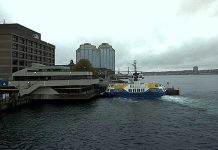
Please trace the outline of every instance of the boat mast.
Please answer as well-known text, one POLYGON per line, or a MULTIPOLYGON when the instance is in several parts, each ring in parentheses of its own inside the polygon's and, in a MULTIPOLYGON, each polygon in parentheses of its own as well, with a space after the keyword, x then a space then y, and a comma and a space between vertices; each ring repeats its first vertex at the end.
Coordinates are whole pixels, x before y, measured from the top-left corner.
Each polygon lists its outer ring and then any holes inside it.
POLYGON ((135 59, 133 64, 134 68, 134 72, 137 73, 136 62, 136 61, 135 59))
POLYGON ((132 64, 134 67, 134 74, 133 72, 134 81, 138 81, 138 77, 139 73, 138 75, 136 65, 136 61, 135 59, 133 64, 132 64))

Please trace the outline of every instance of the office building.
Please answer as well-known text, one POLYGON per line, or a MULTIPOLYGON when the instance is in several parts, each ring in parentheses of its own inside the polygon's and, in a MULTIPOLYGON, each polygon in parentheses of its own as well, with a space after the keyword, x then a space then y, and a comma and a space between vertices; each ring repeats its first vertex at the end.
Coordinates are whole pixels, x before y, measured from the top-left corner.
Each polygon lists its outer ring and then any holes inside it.
POLYGON ((98 48, 100 51, 100 68, 104 68, 109 69, 113 71, 115 71, 115 51, 112 47, 112 46, 107 43, 102 43, 98 48))
POLYGON ((55 46, 46 42, 41 40, 41 34, 25 27, 19 24, 0 24, 0 78, 5 79, 11 79, 12 73, 25 68, 31 66, 32 63, 40 63, 48 66, 56 64, 55 63, 55 46))
POLYGON ((195 74, 199 74, 198 66, 194 66, 193 69, 193 73, 195 74))
POLYGON ((81 59, 85 59, 89 60, 93 67, 99 69, 106 69, 110 70, 114 72, 115 70, 115 51, 112 47, 112 46, 107 43, 102 43, 97 50, 96 46, 90 44, 90 43, 86 43, 79 46, 81 47, 77 49, 76 52, 76 62, 77 62, 81 59))
POLYGON ((90 44, 90 43, 86 43, 81 45, 80 46, 76 51, 76 62, 77 62, 81 59, 85 59, 89 60, 93 67, 96 68, 100 68, 100 52, 96 47, 96 46, 90 44))
POLYGON ((198 66, 194 66, 193 68, 193 72, 198 72, 198 66))

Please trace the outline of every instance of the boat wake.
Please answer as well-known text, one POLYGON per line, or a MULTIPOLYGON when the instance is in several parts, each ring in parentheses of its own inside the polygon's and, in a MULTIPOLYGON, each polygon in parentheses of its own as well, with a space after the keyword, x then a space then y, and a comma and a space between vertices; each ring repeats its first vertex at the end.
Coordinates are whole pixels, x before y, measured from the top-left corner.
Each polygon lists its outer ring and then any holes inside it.
POLYGON ((121 102, 126 102, 133 103, 137 103, 139 101, 137 99, 123 98, 112 98, 113 102, 115 100, 121 102))
POLYGON ((210 109, 201 102, 203 100, 201 99, 193 98, 181 96, 165 96, 161 97, 162 98, 160 99, 164 101, 176 103, 190 108, 199 110, 200 111, 209 111, 210 109))
POLYGON ((188 97, 178 96, 169 96, 167 95, 160 98, 162 99, 160 100, 167 101, 183 104, 191 104, 197 100, 188 97))

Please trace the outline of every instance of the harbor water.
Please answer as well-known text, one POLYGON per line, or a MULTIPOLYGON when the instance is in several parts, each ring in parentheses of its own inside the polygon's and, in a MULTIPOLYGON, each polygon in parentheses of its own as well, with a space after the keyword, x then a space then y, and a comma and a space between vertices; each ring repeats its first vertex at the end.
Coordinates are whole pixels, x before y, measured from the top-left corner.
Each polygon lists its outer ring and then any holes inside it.
POLYGON ((165 96, 156 100, 140 100, 116 98, 99 98, 85 103, 45 104, 37 104, 21 107, 13 111, 7 112, 0 114, 0 149, 104 149, 168 149, 207 149, 209 150, 218 149, 218 88, 217 83, 218 79, 217 75, 179 75, 175 76, 146 76, 144 80, 148 82, 158 82, 165 85, 168 82, 176 88, 180 89, 181 96, 165 96))

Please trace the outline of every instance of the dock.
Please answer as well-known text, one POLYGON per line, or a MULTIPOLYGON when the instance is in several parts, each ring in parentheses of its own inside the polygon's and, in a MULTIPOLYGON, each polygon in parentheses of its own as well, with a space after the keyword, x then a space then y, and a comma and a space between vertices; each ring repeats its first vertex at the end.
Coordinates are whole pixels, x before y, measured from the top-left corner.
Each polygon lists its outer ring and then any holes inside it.
POLYGON ((171 88, 167 88, 166 91, 166 95, 180 95, 180 93, 179 89, 174 89, 173 87, 171 88))
POLYGON ((180 95, 180 90, 179 89, 175 89, 173 85, 171 88, 169 82, 167 82, 166 91, 166 95, 180 95))
POLYGON ((27 96, 20 98, 19 99, 18 94, 19 90, 16 88, 12 86, 0 86, 0 112, 2 111, 9 110, 22 105, 27 104, 31 102, 32 102, 32 99, 31 98, 27 96))

